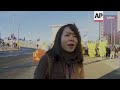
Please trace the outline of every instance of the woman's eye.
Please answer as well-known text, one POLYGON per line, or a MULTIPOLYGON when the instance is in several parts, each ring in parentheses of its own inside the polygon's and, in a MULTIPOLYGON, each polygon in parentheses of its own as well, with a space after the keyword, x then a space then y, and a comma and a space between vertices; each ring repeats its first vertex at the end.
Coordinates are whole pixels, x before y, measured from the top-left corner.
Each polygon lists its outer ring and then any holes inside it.
POLYGON ((75 34, 74 37, 77 37, 75 34))
POLYGON ((67 33, 65 36, 69 36, 67 33))

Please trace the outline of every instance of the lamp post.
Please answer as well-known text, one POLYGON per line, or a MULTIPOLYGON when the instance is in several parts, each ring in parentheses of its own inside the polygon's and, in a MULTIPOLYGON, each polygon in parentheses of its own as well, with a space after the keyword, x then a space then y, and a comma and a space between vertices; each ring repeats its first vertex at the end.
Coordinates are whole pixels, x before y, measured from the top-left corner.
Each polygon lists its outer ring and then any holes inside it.
POLYGON ((1 32, 0 34, 0 40, 1 38, 1 32))
POLYGON ((114 31, 114 46, 115 44, 115 29, 114 31))
POLYGON ((110 20, 111 28, 111 32, 110 30, 111 37, 111 41, 110 41, 112 45, 112 40, 113 42, 112 37, 112 19, 110 20))
POLYGON ((12 45, 11 45, 13 49, 13 39, 14 35, 15 23, 15 14, 13 14, 13 37, 11 38, 12 42, 12 45))
POLYGON ((18 45, 17 45, 20 50, 19 39, 19 33, 20 25, 19 23, 18 30, 18 45))

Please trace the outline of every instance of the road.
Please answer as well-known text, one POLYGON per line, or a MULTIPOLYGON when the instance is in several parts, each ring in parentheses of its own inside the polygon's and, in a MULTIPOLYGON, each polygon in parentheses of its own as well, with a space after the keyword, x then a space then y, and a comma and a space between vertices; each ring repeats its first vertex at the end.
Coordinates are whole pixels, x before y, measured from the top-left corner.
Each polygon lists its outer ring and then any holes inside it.
POLYGON ((20 79, 25 78, 33 78, 28 76, 31 76, 29 73, 29 70, 32 70, 32 72, 34 71, 30 68, 32 68, 36 66, 36 63, 33 62, 32 57, 32 52, 36 49, 25 48, 20 49, 22 50, 16 51, 9 51, 1 52, 0 55, 0 79, 15 79, 15 78, 19 79, 22 78, 20 79), (26 74, 28 77, 25 77, 26 74), (25 76, 24 74, 25 71, 25 76), (27 74, 28 72, 28 75, 27 74))
POLYGON ((15 50, 11 51, 0 51, 0 57, 4 57, 15 56, 27 54, 31 54, 35 49, 29 48, 23 48, 23 47, 19 50, 17 50, 13 51, 15 50))
MULTIPOLYGON (((110 60, 109 58, 105 59, 103 59, 99 57, 93 58, 89 58, 88 56, 84 56, 84 65, 85 75, 85 79, 109 79, 120 78, 120 74, 118 77, 118 72, 116 77, 115 74, 115 73, 119 71, 118 61, 119 60, 115 59, 110 60)), ((18 58, 20 59, 15 59, 18 61, 14 62, 12 62, 5 64, 7 65, 3 64, 0 64, 1 65, 0 72, 0 79, 33 79, 34 72, 37 65, 37 63, 34 63, 32 60, 32 54, 29 54, 21 56, 20 57, 18 56, 13 58, 18 58), (21 57, 23 58, 19 58, 21 57)), ((1 58, 0 60, 1 62, 1 58)), ((12 58, 11 60, 13 60, 12 58)))

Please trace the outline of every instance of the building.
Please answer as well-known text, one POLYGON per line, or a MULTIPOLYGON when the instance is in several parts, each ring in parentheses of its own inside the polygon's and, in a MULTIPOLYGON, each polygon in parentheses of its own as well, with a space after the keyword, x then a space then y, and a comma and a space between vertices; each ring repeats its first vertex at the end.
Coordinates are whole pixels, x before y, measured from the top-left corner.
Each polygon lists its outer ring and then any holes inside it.
POLYGON ((103 40, 104 38, 104 22, 99 22, 99 40, 103 40))
POLYGON ((120 11, 117 11, 117 30, 120 34, 120 11))
POLYGON ((120 35, 117 31, 117 15, 104 15, 104 20, 103 24, 104 22, 103 28, 104 26, 104 34, 103 32, 104 35, 102 36, 106 37, 107 41, 108 39, 108 44, 119 44, 119 35, 120 35))
POLYGON ((52 30, 51 39, 50 43, 51 42, 52 45, 55 39, 56 34, 62 25, 52 25, 51 28, 52 30))

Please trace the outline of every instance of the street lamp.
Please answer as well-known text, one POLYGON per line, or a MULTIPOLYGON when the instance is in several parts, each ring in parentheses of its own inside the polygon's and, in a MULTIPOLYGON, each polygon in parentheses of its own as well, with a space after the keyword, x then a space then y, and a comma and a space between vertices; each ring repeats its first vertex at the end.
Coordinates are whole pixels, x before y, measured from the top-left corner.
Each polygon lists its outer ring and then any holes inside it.
MULTIPOLYGON (((15 25, 15 14, 13 14, 13 35, 14 37, 14 33, 15 25)), ((13 49, 13 38, 11 38, 12 43, 11 47, 12 46, 13 49)))
POLYGON ((1 38, 1 32, 0 34, 0 40, 1 38))
POLYGON ((114 46, 115 44, 115 29, 114 31, 114 46))
POLYGON ((18 48, 20 48, 19 41, 19 33, 20 25, 19 23, 18 30, 18 48))
POLYGON ((110 19, 111 28, 110 33, 111 37, 111 41, 110 41, 112 45, 112 19, 110 19))

